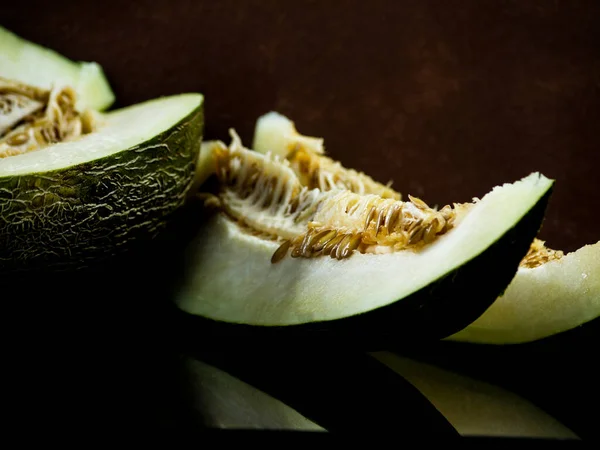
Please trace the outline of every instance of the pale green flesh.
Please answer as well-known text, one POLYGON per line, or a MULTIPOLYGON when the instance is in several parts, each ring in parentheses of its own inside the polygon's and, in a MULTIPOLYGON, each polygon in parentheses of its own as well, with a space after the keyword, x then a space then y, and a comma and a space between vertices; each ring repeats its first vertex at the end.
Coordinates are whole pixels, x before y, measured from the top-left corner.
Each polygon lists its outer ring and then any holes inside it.
POLYGON ((24 39, 0 26, 0 77, 17 80, 23 83, 42 88, 49 89, 54 85, 67 85, 73 87, 78 95, 77 108, 81 110, 87 108, 98 110, 103 110, 109 107, 114 101, 114 95, 101 66, 94 62, 74 62, 54 51, 24 39))
POLYGON ((498 298, 483 315, 463 330, 447 338, 449 340, 491 344, 513 344, 533 341, 574 328, 600 316, 600 242, 593 245, 587 245, 574 252, 567 254, 562 258, 531 269, 521 268, 503 295, 498 298))
POLYGON ((201 144, 201 149, 198 156, 194 179, 194 184, 189 194, 195 194, 202 185, 214 172, 214 149, 224 145, 219 141, 203 141, 201 144))
POLYGON ((528 401, 510 392, 493 385, 403 357, 389 352, 376 352, 373 356, 404 377, 432 402, 435 406, 457 430, 462 436, 492 436, 579 439, 577 435, 558 421, 528 401))
POLYGON ((200 94, 183 94, 169 97, 159 98, 101 115, 101 124, 99 129, 74 141, 60 143, 27 153, 0 159, 0 177, 11 176, 62 169, 111 155, 138 145, 171 128, 202 104, 204 97, 200 94))
POLYGON ((187 312, 219 320, 259 325, 286 325, 341 318, 372 310, 399 300, 441 278, 446 274, 477 256, 497 241, 525 215, 551 187, 552 181, 539 174, 532 174, 522 180, 495 188, 478 202, 457 226, 426 249, 416 253, 408 251, 376 255, 356 253, 348 259, 339 261, 326 257, 308 259, 288 257, 276 264, 271 264, 270 259, 278 244, 242 232, 238 226, 222 214, 214 216, 189 247, 188 277, 176 299, 180 308, 187 312))
POLYGON ((252 149, 259 152, 264 153, 270 152, 285 157, 295 144, 299 144, 307 148, 316 153, 320 154, 324 153, 324 146, 322 138, 313 137, 301 135, 296 129, 294 123, 288 118, 276 112, 272 111, 260 117, 257 121, 255 127, 252 149))

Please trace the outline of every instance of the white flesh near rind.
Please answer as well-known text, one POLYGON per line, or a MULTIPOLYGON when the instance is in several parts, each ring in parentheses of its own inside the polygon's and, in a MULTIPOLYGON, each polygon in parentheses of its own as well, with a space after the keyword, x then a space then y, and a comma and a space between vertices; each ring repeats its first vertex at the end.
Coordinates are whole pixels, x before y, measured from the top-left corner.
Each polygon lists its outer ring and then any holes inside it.
POLYGON ((281 156, 286 157, 296 144, 300 144, 314 152, 320 154, 324 153, 323 138, 304 136, 298 133, 293 122, 286 117, 276 112, 272 111, 260 117, 257 121, 252 146, 253 149, 262 153, 270 152, 281 156))
POLYGON ((0 76, 45 89, 49 89, 54 85, 62 86, 69 85, 76 91, 78 100, 76 106, 79 111, 88 108, 99 110, 103 110, 109 107, 114 101, 115 97, 101 66, 94 62, 78 62, 72 61, 57 52, 22 38, 0 26, 0 76))
POLYGON ((419 252, 403 251, 378 255, 357 253, 342 261, 320 256, 312 259, 288 258, 272 265, 270 259, 278 244, 246 233, 235 223, 220 213, 211 218, 189 246, 188 277, 176 298, 177 304, 183 311, 212 319, 254 325, 288 325, 343 318, 376 309, 395 302, 438 280, 479 255, 496 242, 509 230, 513 228, 552 187, 553 182, 542 175, 535 173, 514 183, 496 187, 475 204, 459 225, 419 252))
POLYGON ((74 141, 58 143, 39 150, 0 159, 0 178, 27 174, 48 172, 66 168, 102 158, 139 145, 167 130, 184 118, 202 103, 204 97, 200 94, 182 94, 169 97, 159 98, 104 114, 100 114, 100 128, 95 132, 85 135, 74 141))
POLYGON ((216 140, 212 141, 202 141, 201 146, 197 162, 194 179, 194 183, 189 193, 192 195, 197 193, 199 189, 204 183, 214 172, 214 163, 215 165, 214 157, 216 149, 225 149, 228 147, 221 141, 216 140))
POLYGON ((448 340, 490 344, 511 344, 529 342, 568 330, 600 317, 600 241, 592 245, 587 245, 558 259, 534 268, 520 267, 515 277, 504 293, 477 320, 461 331, 445 339, 448 340))

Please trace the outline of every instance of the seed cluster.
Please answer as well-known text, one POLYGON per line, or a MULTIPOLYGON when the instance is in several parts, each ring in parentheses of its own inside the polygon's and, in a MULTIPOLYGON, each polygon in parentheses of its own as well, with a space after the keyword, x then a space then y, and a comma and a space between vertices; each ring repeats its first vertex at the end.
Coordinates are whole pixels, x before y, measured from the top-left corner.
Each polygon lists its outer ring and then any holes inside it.
POLYGON ((523 259, 520 264, 521 267, 530 268, 534 268, 549 262, 561 259, 564 255, 564 251, 550 249, 545 246, 545 242, 536 238, 530 247, 527 254, 523 259))
POLYGON ((322 229, 310 228, 308 232, 293 239, 284 241, 272 255, 271 262, 276 263, 282 260, 287 254, 290 249, 292 258, 302 257, 307 258, 324 255, 328 255, 339 260, 349 257, 361 244, 362 237, 361 233, 345 233, 332 229, 322 229))
POLYGON ((308 150, 297 144, 292 151, 286 157, 292 168, 296 173, 302 185, 312 188, 316 188, 325 191, 333 189, 344 189, 361 194, 375 194, 384 198, 401 199, 401 195, 386 185, 377 182, 367 175, 349 168, 343 167, 340 162, 308 150))
POLYGON ((221 190, 219 196, 223 210, 233 218, 253 230, 282 238, 293 238, 306 230, 306 225, 316 213, 319 204, 330 195, 301 185, 294 173, 286 162, 276 155, 267 154, 265 155, 245 149, 236 133, 231 129, 232 143, 230 147, 214 147, 215 172, 220 183, 221 190))
POLYGON ((308 258, 325 255, 341 260, 350 256, 355 251, 366 253, 379 250, 392 251, 421 247, 432 242, 439 236, 447 232, 452 228, 455 216, 454 210, 448 205, 439 211, 431 209, 420 199, 410 196, 408 202, 384 199, 375 195, 362 195, 343 191, 322 203, 318 212, 305 233, 290 240, 283 242, 273 255, 271 262, 279 262, 291 249, 291 256, 308 258))
POLYGON ((275 155, 258 153, 244 148, 238 135, 231 129, 232 142, 230 146, 213 146, 214 171, 220 183, 218 202, 210 201, 252 234, 263 237, 267 236, 281 243, 270 259, 274 263, 282 260, 289 252, 293 258, 327 256, 341 260, 350 257, 354 252, 367 253, 396 251, 410 248, 416 249, 430 243, 453 227, 456 211, 447 205, 439 211, 430 207, 420 199, 412 196, 405 202, 373 193, 364 193, 370 188, 360 181, 351 181, 353 172, 347 169, 340 168, 348 180, 344 186, 352 186, 358 192, 331 182, 332 171, 327 175, 324 189, 303 184, 297 171, 292 170, 295 158, 284 159, 275 155))
POLYGON ((13 81, 0 78, 0 158, 12 156, 40 149, 51 144, 75 139, 94 130, 95 126, 93 113, 87 111, 81 114, 75 109, 76 95, 73 89, 69 87, 56 87, 50 90, 45 90, 21 84, 13 81))
MULTIPOLYGON (((215 164, 214 170, 220 182, 220 191, 217 196, 211 195, 208 202, 227 214, 248 234, 280 243, 271 258, 271 263, 278 263, 289 254, 293 258, 310 258, 325 256, 340 260, 350 257, 354 253, 385 253, 409 250, 415 251, 432 243, 456 226, 457 220, 467 214, 481 200, 475 197, 471 203, 454 203, 439 209, 430 207, 421 199, 408 195, 408 201, 401 201, 401 194, 360 172, 344 167, 338 162, 326 157, 322 151, 305 145, 299 140, 290 144, 287 153, 282 157, 268 153, 260 153, 244 148, 235 130, 229 130, 233 140, 229 147, 219 141, 219 145, 211 147, 215 164)), ((520 267, 533 268, 563 257, 564 252, 546 248, 543 241, 535 238, 520 267)))

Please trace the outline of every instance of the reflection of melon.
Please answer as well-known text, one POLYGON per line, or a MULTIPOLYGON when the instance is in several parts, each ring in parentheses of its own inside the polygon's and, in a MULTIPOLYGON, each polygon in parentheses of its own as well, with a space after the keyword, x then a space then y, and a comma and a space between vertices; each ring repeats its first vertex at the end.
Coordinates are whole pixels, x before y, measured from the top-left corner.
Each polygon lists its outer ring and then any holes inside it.
POLYGON ((77 93, 78 109, 105 110, 114 102, 115 97, 101 66, 93 62, 74 62, 54 51, 24 39, 19 36, 0 26, 0 77, 8 79, 19 80, 23 83, 43 89, 49 89, 55 84, 71 86, 77 93))
POLYGON ((373 356, 400 374, 424 394, 433 404, 452 424, 463 435, 479 435, 547 438, 578 438, 573 432, 543 411, 519 396, 493 385, 388 352, 376 352, 373 356))
MULTIPOLYGON (((495 386, 387 352, 379 352, 372 355, 377 359, 399 373, 420 391, 456 429, 463 436, 497 436, 555 438, 578 438, 574 433, 543 411, 517 395, 495 386)), ((200 361, 190 361, 188 365, 194 380, 196 407, 203 413, 208 426, 218 428, 238 429, 247 428, 267 429, 324 430, 321 426, 304 417, 292 408, 266 393, 213 366, 200 361)))

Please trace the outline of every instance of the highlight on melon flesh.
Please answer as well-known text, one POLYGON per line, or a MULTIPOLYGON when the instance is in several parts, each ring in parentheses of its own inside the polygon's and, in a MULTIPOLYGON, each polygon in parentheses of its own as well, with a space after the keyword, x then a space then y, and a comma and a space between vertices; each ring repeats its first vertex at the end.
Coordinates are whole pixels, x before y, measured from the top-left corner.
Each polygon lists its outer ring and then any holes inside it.
POLYGON ((403 201, 372 194, 362 194, 338 187, 327 190, 303 185, 288 159, 276 154, 256 152, 243 146, 237 134, 231 129, 232 141, 229 146, 213 143, 205 160, 217 182, 215 190, 199 193, 213 210, 187 249, 187 272, 176 296, 176 304, 185 312, 221 323, 238 324, 275 329, 293 325, 355 331, 367 327, 372 334, 447 336, 463 328, 481 314, 507 286, 540 227, 553 182, 540 174, 534 173, 517 182, 496 187, 480 200, 475 198, 468 206, 457 203, 436 210, 412 195, 403 201))
MULTIPOLYGON (((576 327, 600 317, 600 242, 585 246, 567 255, 561 251, 548 248, 543 241, 535 237, 527 254, 520 263, 518 271, 508 288, 477 321, 447 339, 474 343, 515 344, 541 339, 576 327)), ((259 117, 255 126, 254 149, 261 152, 270 151, 294 159, 293 149, 300 146, 305 149, 303 154, 310 157, 312 170, 320 164, 322 151, 315 151, 315 146, 304 145, 305 136, 299 135, 290 119, 276 112, 272 112, 259 117)), ((371 184, 365 183, 356 191, 373 195, 381 191, 379 187, 372 189, 371 184)), ((324 148, 323 138, 312 138, 307 142, 319 142, 319 149, 324 148)), ((348 182, 345 187, 352 191, 354 185, 348 182)), ((401 198, 401 193, 397 192, 392 197, 401 198)), ((322 189, 326 189, 328 185, 322 184, 322 189)), ((304 184, 309 184, 301 177, 304 184)))

